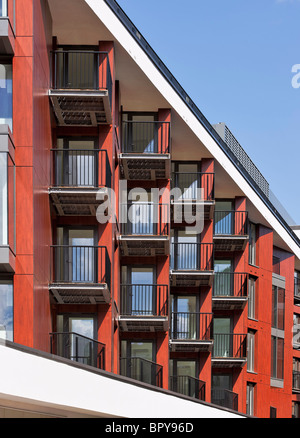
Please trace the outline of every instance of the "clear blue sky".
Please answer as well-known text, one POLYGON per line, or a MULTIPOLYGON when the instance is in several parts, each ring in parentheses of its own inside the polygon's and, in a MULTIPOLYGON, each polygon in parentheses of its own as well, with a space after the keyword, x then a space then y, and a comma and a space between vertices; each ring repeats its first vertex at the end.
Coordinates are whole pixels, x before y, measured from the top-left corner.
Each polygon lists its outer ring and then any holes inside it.
POLYGON ((192 99, 211 123, 225 122, 268 181, 271 189, 285 207, 296 223, 300 224, 300 90, 292 87, 292 66, 300 63, 300 0, 126 0, 116 0, 192 99))

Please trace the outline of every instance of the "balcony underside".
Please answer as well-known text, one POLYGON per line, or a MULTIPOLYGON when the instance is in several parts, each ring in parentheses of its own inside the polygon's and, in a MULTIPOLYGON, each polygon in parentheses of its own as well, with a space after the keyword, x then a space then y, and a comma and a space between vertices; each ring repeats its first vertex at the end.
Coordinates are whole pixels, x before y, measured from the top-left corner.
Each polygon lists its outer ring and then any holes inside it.
POLYGON ((219 296, 217 297, 212 297, 212 308, 215 310, 237 310, 244 309, 245 306, 248 300, 248 297, 235 297, 223 296, 219 296))
POLYGON ((237 367, 242 367, 246 364, 247 360, 246 358, 234 358, 230 357, 226 358, 227 357, 223 357, 219 358, 213 358, 211 359, 212 367, 230 368, 237 367))
POLYGON ((182 270, 178 271, 172 270, 170 272, 170 283, 172 287, 189 287, 210 286, 213 280, 214 271, 194 271, 182 270))
POLYGON ((8 245, 1 245, 0 248, 0 272, 5 273, 14 273, 15 271, 15 264, 16 256, 8 245))
POLYGON ((123 236, 119 236, 119 240, 120 244, 121 252, 123 256, 142 256, 140 257, 149 256, 161 256, 168 255, 170 250, 169 245, 169 236, 146 236, 142 235, 126 236, 121 235, 123 236))
POLYGON ((163 317, 147 315, 148 316, 140 315, 135 316, 120 316, 118 318, 121 330, 125 332, 164 332, 168 330, 168 317, 163 317))
POLYGON ((196 340, 180 339, 176 340, 172 339, 169 341, 170 351, 173 352, 206 352, 211 351, 212 348, 213 342, 212 340, 196 340))
POLYGON ((248 236, 238 236, 230 235, 228 236, 224 235, 214 235, 213 237, 214 247, 215 251, 244 251, 249 238, 248 236))
POLYGON ((97 126, 103 124, 111 124, 112 120, 109 94, 107 90, 98 90, 94 91, 84 90, 50 90, 49 93, 50 98, 57 121, 59 126, 97 126))
POLYGON ((127 153, 119 154, 120 167, 121 171, 121 176, 128 180, 148 180, 153 181, 159 179, 169 179, 170 177, 171 164, 170 159, 170 154, 163 154, 143 153, 139 154, 127 153))
POLYGON ((172 211, 172 219, 175 223, 186 222, 190 222, 195 218, 196 212, 200 215, 200 218, 204 217, 204 220, 209 220, 213 218, 215 203, 215 201, 202 201, 188 200, 184 200, 184 202, 177 201, 171 200, 172 211))
POLYGON ((0 17, 0 54, 3 55, 7 55, 11 56, 14 55, 15 47, 15 39, 11 26, 9 18, 5 17, 0 17))
POLYGON ((110 292, 106 283, 101 284, 73 283, 57 283, 49 285, 49 289, 58 304, 104 304, 110 302, 110 292))
POLYGON ((91 188, 69 187, 64 187, 62 188, 50 188, 49 192, 52 202, 57 214, 60 216, 72 216, 76 215, 85 216, 96 216, 96 211, 98 206, 105 200, 103 196, 101 200, 97 200, 96 197, 97 193, 102 192, 105 196, 107 193, 107 188, 91 188))

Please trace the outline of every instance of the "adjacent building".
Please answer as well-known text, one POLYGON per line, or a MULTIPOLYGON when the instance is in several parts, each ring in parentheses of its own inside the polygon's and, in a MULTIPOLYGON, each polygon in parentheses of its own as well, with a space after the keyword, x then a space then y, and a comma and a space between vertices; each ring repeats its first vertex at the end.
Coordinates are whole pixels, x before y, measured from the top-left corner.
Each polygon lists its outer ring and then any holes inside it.
POLYGON ((300 339, 297 333, 300 315, 300 237, 271 202, 268 183, 225 124, 211 125, 114 0, 26 0, 0 0, 0 335, 11 349, 23 347, 55 362, 60 358, 70 367, 75 363, 83 369, 121 377, 133 388, 142 385, 199 405, 257 417, 299 417, 300 389, 300 339))

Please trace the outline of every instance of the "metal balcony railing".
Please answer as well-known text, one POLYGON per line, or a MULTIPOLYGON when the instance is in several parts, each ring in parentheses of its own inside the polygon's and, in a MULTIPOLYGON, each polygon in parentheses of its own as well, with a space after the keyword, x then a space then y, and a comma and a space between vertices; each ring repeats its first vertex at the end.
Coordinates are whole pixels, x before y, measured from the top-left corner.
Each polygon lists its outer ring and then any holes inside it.
POLYGON ((166 154, 170 153, 170 122, 154 121, 122 121, 122 153, 149 154, 166 154))
POLYGON ((238 411, 238 394, 226 389, 220 388, 213 388, 211 391, 211 401, 213 404, 237 411, 238 411))
POLYGON ((298 371, 293 371, 292 388, 294 390, 300 391, 300 372, 298 371))
POLYGON ((248 211, 215 211, 214 216, 214 235, 223 235, 244 236, 248 235, 248 211))
POLYGON ((137 357, 126 357, 120 359, 120 374, 127 377, 149 384, 162 388, 163 384, 163 367, 160 365, 152 361, 137 357))
POLYGON ((142 202, 135 202, 131 204, 124 203, 120 205, 120 212, 121 232, 124 235, 144 235, 167 236, 169 233, 169 204, 162 204, 142 202))
POLYGON ((80 246, 58 245, 51 246, 53 266, 51 277, 53 283, 106 283, 109 289, 110 288, 111 276, 111 264, 106 247, 100 246, 80 246))
POLYGON ((51 353, 83 364, 92 366, 101 369, 105 370, 105 344, 74 332, 55 332, 50 334, 50 351, 51 353))
POLYGON ((205 173, 199 172, 195 173, 181 172, 172 172, 172 189, 178 188, 181 192, 178 194, 179 198, 177 199, 176 193, 174 193, 174 201, 181 201, 187 200, 214 201, 214 173, 205 173))
POLYGON ((209 243, 191 243, 187 242, 179 243, 174 242, 176 243, 171 243, 171 247, 170 268, 174 270, 192 270, 209 271, 213 270, 213 244, 209 243))
POLYGON ((214 333, 213 338, 214 344, 213 342, 212 358, 230 358, 241 359, 246 358, 247 354, 247 349, 246 351, 247 343, 247 334, 238 334, 230 333, 222 334, 214 333))
POLYGON ((110 102, 112 97, 112 79, 110 66, 108 52, 99 51, 77 50, 69 50, 59 49, 52 52, 53 54, 53 60, 52 81, 51 85, 53 89, 91 90, 99 90, 104 89, 108 91, 110 102))
POLYGON ((248 274, 244 273, 224 272, 215 272, 214 278, 213 291, 213 296, 216 297, 226 296, 229 297, 247 297, 248 293, 248 274))
POLYGON ((90 187, 94 188, 103 187, 111 187, 111 177, 112 177, 110 165, 107 152, 106 150, 90 149, 91 150, 85 149, 80 150, 76 149, 52 149, 53 157, 52 187, 78 187, 83 188, 90 187))
POLYGON ((132 285, 128 284, 121 284, 121 315, 148 316, 168 316, 168 285, 146 284, 136 284, 132 285))
POLYGON ((171 339, 192 340, 211 340, 212 319, 212 313, 188 312, 171 312, 171 331, 170 335, 171 339))
POLYGON ((169 376, 169 389, 172 391, 191 397, 195 398, 202 401, 205 401, 205 382, 196 378, 190 376, 182 375, 176 376, 169 376))

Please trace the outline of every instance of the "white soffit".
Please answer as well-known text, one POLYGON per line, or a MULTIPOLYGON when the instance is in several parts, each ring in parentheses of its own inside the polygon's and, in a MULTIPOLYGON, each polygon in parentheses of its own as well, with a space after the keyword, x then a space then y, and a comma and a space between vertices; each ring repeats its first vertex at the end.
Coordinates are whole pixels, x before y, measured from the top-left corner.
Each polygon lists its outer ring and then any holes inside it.
POLYGON ((127 30, 120 20, 103 0, 84 0, 90 7, 111 33, 143 71, 148 78, 158 90, 181 117, 198 138, 232 178, 236 182, 243 192, 257 208, 272 228, 278 233, 298 259, 300 259, 300 248, 260 198, 211 136, 180 97, 127 30))

